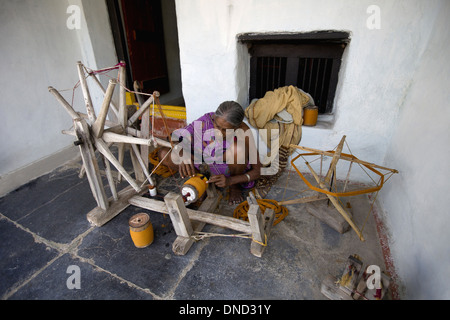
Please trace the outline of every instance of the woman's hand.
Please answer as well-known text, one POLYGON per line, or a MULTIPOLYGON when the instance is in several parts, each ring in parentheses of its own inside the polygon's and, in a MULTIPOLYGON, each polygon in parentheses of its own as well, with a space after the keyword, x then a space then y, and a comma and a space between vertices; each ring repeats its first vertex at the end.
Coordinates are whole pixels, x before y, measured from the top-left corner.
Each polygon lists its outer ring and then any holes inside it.
POLYGON ((189 163, 186 163, 182 162, 179 166, 179 171, 181 178, 190 177, 194 176, 196 174, 194 165, 193 164, 190 160, 189 163))
POLYGON ((218 175, 215 175, 211 176, 207 183, 215 183, 216 186, 219 187, 223 188, 229 186, 230 184, 229 178, 222 174, 218 175))

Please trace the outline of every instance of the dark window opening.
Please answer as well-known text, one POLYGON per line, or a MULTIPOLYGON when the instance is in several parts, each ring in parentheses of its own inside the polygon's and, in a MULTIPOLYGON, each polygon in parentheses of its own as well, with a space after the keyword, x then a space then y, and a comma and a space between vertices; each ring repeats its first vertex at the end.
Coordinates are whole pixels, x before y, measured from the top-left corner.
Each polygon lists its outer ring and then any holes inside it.
POLYGON ((325 113, 332 108, 333 97, 330 96, 330 87, 333 59, 327 58, 301 58, 299 61, 298 75, 297 80, 297 86, 314 97, 315 104, 319 107, 319 113, 325 113), (328 106, 326 105, 329 100, 328 106))
POLYGON ((259 82, 257 86, 255 86, 255 96, 260 97, 264 96, 266 91, 271 91, 276 88, 281 87, 285 85, 286 65, 287 59, 283 57, 257 57, 256 60, 256 77, 258 82, 259 82))
POLYGON ((311 95, 319 109, 320 114, 332 113, 333 104, 343 52, 349 40, 349 34, 345 32, 323 31, 317 32, 294 34, 244 34, 237 36, 240 41, 248 44, 250 56, 250 79, 249 100, 263 97, 267 91, 272 91, 277 88, 289 85, 293 85, 303 90, 311 95))

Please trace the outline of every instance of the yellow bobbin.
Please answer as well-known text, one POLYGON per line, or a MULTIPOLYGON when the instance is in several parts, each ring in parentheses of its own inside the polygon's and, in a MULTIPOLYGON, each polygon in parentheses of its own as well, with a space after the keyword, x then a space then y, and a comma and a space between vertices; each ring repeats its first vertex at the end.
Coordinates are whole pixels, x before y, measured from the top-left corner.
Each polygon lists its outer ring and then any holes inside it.
POLYGON ((207 181, 206 177, 201 174, 195 174, 197 175, 185 182, 187 183, 184 184, 190 184, 195 187, 198 192, 200 198, 203 195, 207 188, 207 186, 206 181, 207 181))
POLYGON ((130 234, 134 244, 138 248, 144 248, 148 246, 153 242, 154 236, 153 228, 148 214, 144 213, 138 213, 130 218, 129 220, 130 234))
POLYGON ((203 175, 198 173, 196 175, 185 182, 182 189, 182 195, 185 196, 189 193, 188 200, 191 203, 196 201, 202 197, 202 196, 205 192, 207 188, 207 182, 206 184, 207 178, 203 175))
POLYGON ((318 107, 316 106, 309 106, 304 108, 303 121, 303 125, 308 126, 315 126, 317 122, 318 116, 318 107))

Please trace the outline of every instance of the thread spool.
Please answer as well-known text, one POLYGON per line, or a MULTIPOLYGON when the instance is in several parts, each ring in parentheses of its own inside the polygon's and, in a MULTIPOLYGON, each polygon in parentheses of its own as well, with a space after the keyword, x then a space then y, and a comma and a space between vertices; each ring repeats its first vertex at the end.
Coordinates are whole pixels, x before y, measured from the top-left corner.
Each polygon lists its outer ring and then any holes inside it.
POLYGON ((157 195, 157 191, 155 186, 151 185, 149 185, 149 192, 150 196, 152 196, 153 197, 157 195))
POLYGON ((318 114, 318 107, 316 106, 309 106, 304 108, 303 121, 303 125, 308 126, 315 126, 317 122, 318 114))
POLYGON ((200 174, 195 174, 197 175, 193 177, 188 180, 184 183, 181 191, 186 205, 193 203, 200 199, 205 192, 207 188, 207 184, 206 183, 207 179, 204 175, 200 174))
POLYGON ((149 215, 145 213, 139 213, 132 216, 129 221, 130 234, 134 244, 138 248, 144 248, 148 246, 153 242, 154 236, 153 228, 150 219, 149 215))

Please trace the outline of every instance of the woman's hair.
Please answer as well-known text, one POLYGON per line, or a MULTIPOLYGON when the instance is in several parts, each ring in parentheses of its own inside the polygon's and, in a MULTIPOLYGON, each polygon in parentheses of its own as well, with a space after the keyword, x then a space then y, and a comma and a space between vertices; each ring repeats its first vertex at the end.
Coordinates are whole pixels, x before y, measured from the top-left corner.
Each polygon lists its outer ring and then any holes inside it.
POLYGON ((240 104, 234 101, 226 101, 222 103, 221 103, 217 109, 215 113, 216 116, 224 118, 227 122, 236 127, 240 126, 243 120, 245 115, 244 110, 240 104))

